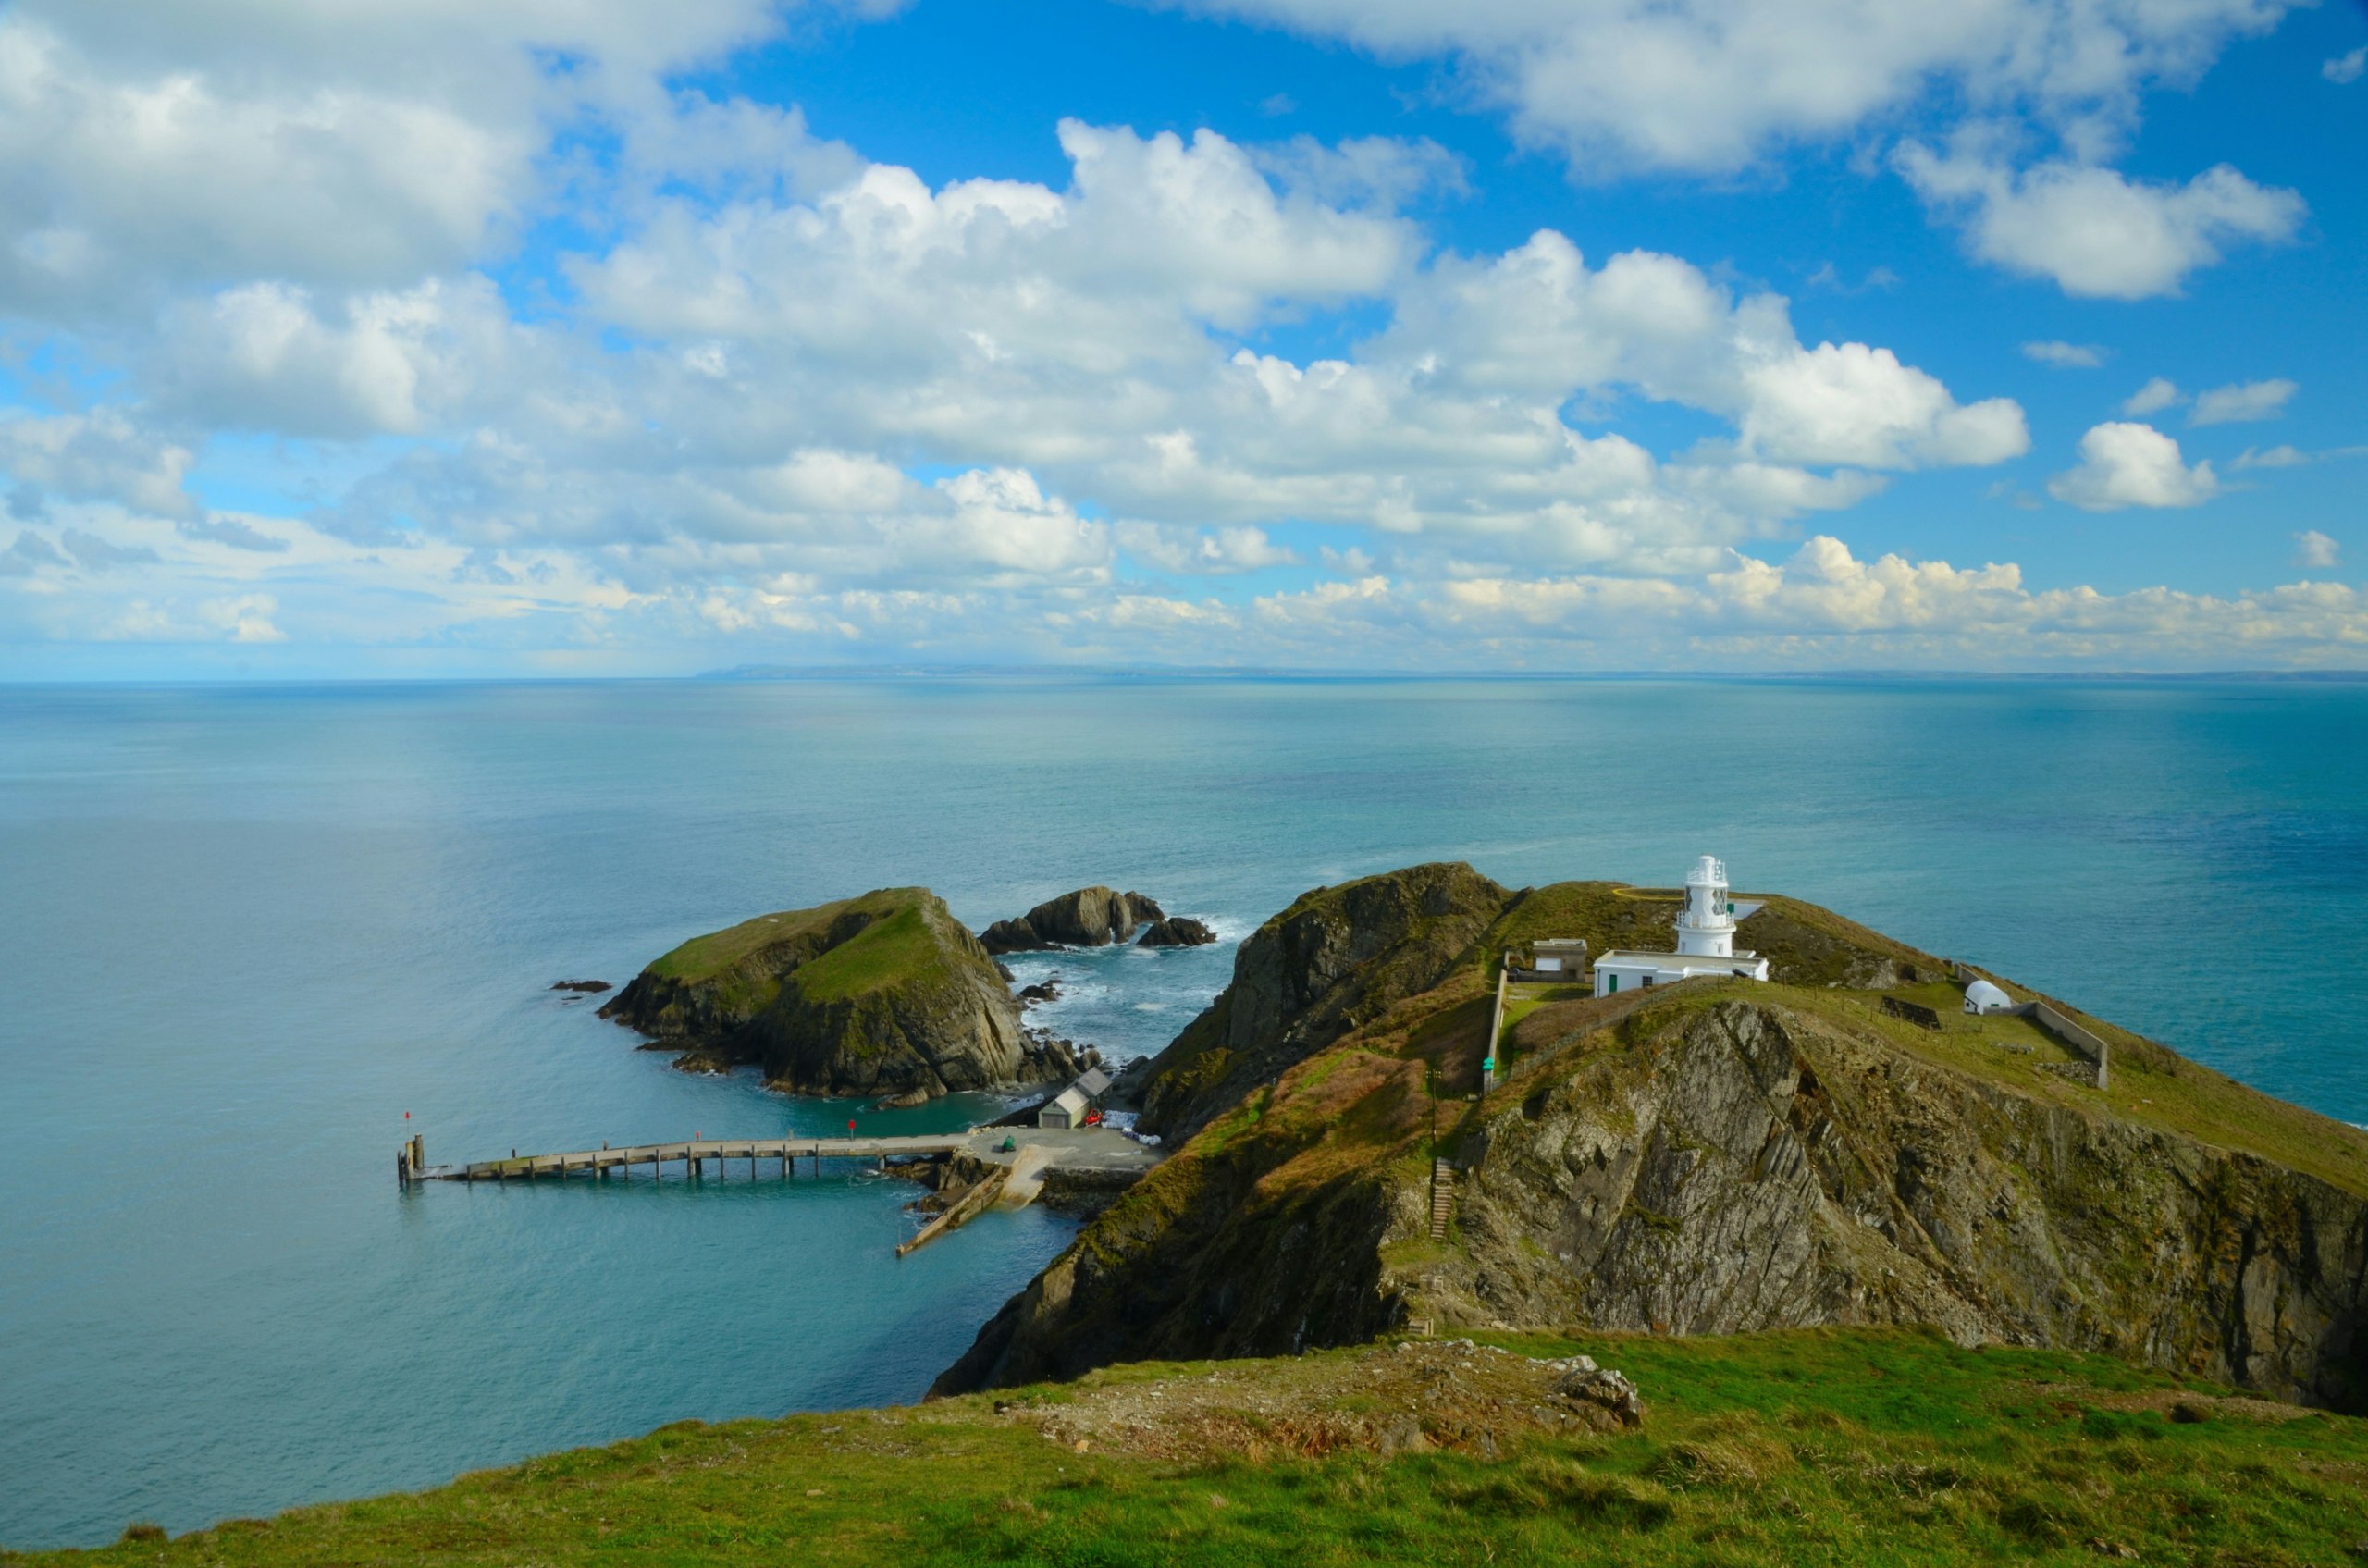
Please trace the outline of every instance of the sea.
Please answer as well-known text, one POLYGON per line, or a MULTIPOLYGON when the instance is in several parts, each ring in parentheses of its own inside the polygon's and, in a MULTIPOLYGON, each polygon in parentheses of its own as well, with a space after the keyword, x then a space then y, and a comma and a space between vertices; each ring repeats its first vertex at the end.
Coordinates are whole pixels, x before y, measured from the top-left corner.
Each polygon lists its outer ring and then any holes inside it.
POLYGON ((1034 1020, 1120 1060, 1158 1049, 1224 986, 1240 940, 1305 889, 1423 860, 1462 859, 1511 887, 1577 877, 1669 884, 1701 853, 1723 856, 1740 890, 1781 890, 2066 998, 2280 1096, 2368 1123, 2368 974, 2358 921, 2368 869, 2368 685, 2244 680, 1363 680, 1074 673, 601 683, 0 687, 0 1544, 21 1549, 107 1542, 135 1520, 183 1530, 321 1500, 438 1485, 459 1473, 668 1424, 913 1400, 1074 1231, 1055 1212, 996 1213, 902 1261, 911 1187, 855 1167, 779 1178, 398 1189, 395 1149, 417 1131, 432 1162, 660 1138, 961 1128, 1009 1103, 978 1094, 906 1111, 769 1093, 756 1078, 684 1075, 555 981, 623 981, 680 940, 746 918, 893 884, 928 884, 974 928, 1091 883, 1140 891, 1221 932, 1215 947, 1039 955, 1014 967, 1064 990, 1034 1020))

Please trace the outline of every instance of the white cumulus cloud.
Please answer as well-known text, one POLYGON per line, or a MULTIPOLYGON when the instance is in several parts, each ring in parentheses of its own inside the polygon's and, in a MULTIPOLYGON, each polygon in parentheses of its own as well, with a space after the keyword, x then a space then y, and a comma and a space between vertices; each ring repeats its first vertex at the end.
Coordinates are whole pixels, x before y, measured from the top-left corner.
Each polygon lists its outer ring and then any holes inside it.
POLYGON ((1263 529, 1247 525, 1197 530, 1144 523, 1119 524, 1116 538, 1128 554, 1147 564, 1175 574, 1200 575, 1229 574, 1298 563, 1301 559, 1294 551, 1274 542, 1263 529))
POLYGON ((2229 385, 2199 393, 2189 410, 2189 423, 2192 426, 2259 421, 2278 417, 2299 388, 2297 383, 2283 378, 2229 385))
POLYGON ((2074 137, 2094 141, 2128 126, 2146 85, 2192 81, 2231 39, 2268 30, 2288 7, 2278 0, 2140 0, 2102 6, 2075 0, 1969 0, 1948 6, 1869 6, 1851 0, 1494 0, 1458 7, 1413 0, 1198 0, 1192 8, 1275 23, 1314 37, 1343 39, 1389 59, 1451 56, 1478 101, 1502 107, 1523 140, 1560 151, 1582 175, 1624 167, 1733 169, 1786 142, 1831 141, 1931 100, 1985 110, 2015 105, 2074 137))
POLYGON ((2216 495, 2219 486, 2209 463, 2185 465, 2177 440, 2142 423, 2111 422, 2094 426, 2080 438, 2078 466, 2052 477, 2047 488, 2056 499, 2094 512, 2133 507, 2164 508, 2193 506, 2216 495))
POLYGON ((2340 561, 2340 547, 2337 541, 2326 534, 2314 529, 2296 532, 2293 536, 2295 546, 2293 563, 2305 569, 2323 570, 2331 569, 2338 565, 2340 561))
POLYGON ((1942 154, 1913 142, 1902 146, 1895 164, 1928 204, 1964 221, 1968 247, 1978 258, 2026 276, 2049 278, 2073 296, 2130 300, 2177 294, 2189 273, 2217 262, 2236 243, 2279 243, 2291 239, 2308 210, 2297 192, 2257 185, 2230 166, 2219 165, 2183 183, 2133 179, 2112 168, 2058 159, 2016 172, 1976 148, 1942 154))
POLYGON ((2165 377, 2155 377, 2149 379, 2139 390, 2124 401, 2120 410, 2126 416, 2143 417, 2186 401, 2185 396, 2174 382, 2165 377))

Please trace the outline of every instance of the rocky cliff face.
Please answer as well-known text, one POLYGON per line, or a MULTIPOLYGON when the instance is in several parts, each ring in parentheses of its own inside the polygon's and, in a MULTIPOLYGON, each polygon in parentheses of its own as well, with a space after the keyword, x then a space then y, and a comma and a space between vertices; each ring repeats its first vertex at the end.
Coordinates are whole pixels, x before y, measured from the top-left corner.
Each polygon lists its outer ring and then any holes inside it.
POLYGON ((840 903, 763 917, 688 943, 655 962, 600 1011, 702 1066, 758 1062, 774 1087, 800 1093, 924 1095, 1066 1078, 1078 1068, 1066 1046, 1029 1035, 1020 1026, 1018 1006, 980 945, 926 888, 884 889, 840 903))
POLYGON ((1144 1099, 1186 1142, 996 1316, 937 1387, 947 1392, 1066 1375, 1116 1359, 1265 1353, 1359 1340, 1412 1315, 1468 1325, 1707 1333, 1820 1324, 1932 1322, 1957 1339, 2099 1350, 2337 1409, 2368 1408, 2368 1136, 2248 1091, 2136 1037, 2122 1037, 2112 1094, 2049 1072, 2031 1045, 1959 1030, 1937 1036, 1881 1015, 1882 994, 1932 982, 1938 961, 1810 907, 1788 903, 1764 924, 1793 984, 1709 981, 1600 1001, 1548 1003, 1511 1031, 1513 1077, 1474 1101, 1494 994, 1487 956, 1520 939, 1652 918, 1612 884, 1565 884, 1511 896, 1462 867, 1425 867, 1307 895, 1243 945, 1233 986, 1153 1064, 1144 1099), (1434 1115, 1455 1219, 1442 1241, 1430 1236, 1434 1115))
POLYGON ((1239 950, 1232 984, 1152 1063, 1141 1117, 1145 1128, 1173 1139, 1188 1136, 1258 1086, 1400 1001, 1435 988, 1507 907, 1513 895, 1462 863, 1434 863, 1311 892, 1263 925, 1239 950))
POLYGON ((2361 1278, 2368 1259, 2368 1201, 2264 1160, 1951 1072, 1821 1018, 1730 989, 1729 998, 1675 1013, 1629 1044, 1600 1035, 1517 1098, 1495 1095, 1462 1140, 1459 1250, 1424 1272, 1426 1288, 1449 1309, 1476 1319, 1688 1334, 1823 1324, 1931 1322, 1957 1340, 2103 1350, 2305 1401, 2357 1407, 2368 1394, 2361 1278))
POLYGON ((1164 913, 1156 902, 1138 893, 1119 893, 1100 885, 1079 889, 1036 906, 1023 916, 994 922, 979 938, 989 954, 1122 944, 1130 941, 1139 928, 1164 920, 1164 913))
POLYGON ((1084 1236, 984 1325, 970 1349, 931 1386, 933 1396, 1071 1377, 1115 1361, 1289 1353, 1304 1347, 1360 1341, 1391 1326, 1397 1298, 1380 1289, 1379 1244, 1389 1221, 1389 1197, 1383 1184, 1363 1180, 1268 1192, 1261 1189, 1273 1150, 1250 1147, 1234 1156, 1173 1162, 1130 1190, 1090 1225, 1084 1236))

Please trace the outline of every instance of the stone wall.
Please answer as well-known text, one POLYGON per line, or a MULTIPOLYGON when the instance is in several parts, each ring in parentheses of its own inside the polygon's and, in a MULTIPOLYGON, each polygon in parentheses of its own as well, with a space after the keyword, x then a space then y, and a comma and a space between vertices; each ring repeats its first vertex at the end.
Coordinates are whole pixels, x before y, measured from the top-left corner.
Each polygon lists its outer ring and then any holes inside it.
MULTIPOLYGON (((2013 1015, 2030 1019, 2082 1057, 2088 1065, 2089 1072, 2066 1072, 2101 1089, 2108 1087, 2110 1046, 2105 1040, 2044 1002, 2029 1001, 2017 1004, 2009 1010, 2013 1015)), ((1952 962, 1955 978, 1961 985, 1980 978, 2000 984, 1996 978, 1961 962, 1952 962)))

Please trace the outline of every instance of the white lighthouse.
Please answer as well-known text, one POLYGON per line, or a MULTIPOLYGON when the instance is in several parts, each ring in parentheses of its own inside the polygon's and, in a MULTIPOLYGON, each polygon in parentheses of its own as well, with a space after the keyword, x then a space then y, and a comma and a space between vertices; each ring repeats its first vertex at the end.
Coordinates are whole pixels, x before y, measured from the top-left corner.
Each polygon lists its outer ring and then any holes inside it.
POLYGON ((1703 976, 1730 976, 1765 982, 1770 977, 1769 960, 1753 952, 1736 950, 1733 945, 1739 913, 1745 916, 1759 907, 1756 902, 1739 907, 1732 896, 1724 863, 1713 855, 1699 856, 1685 880, 1684 898, 1675 920, 1677 948, 1675 952, 1614 950, 1595 959, 1593 994, 1599 996, 1703 976))
POLYGON ((1677 919, 1677 950, 1680 955, 1722 957, 1732 957, 1735 920, 1723 863, 1713 856, 1700 856, 1685 880, 1685 904, 1677 919))

